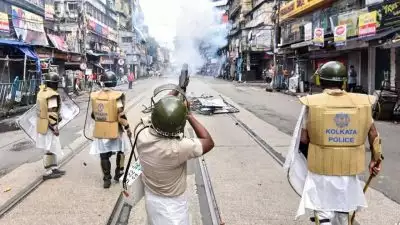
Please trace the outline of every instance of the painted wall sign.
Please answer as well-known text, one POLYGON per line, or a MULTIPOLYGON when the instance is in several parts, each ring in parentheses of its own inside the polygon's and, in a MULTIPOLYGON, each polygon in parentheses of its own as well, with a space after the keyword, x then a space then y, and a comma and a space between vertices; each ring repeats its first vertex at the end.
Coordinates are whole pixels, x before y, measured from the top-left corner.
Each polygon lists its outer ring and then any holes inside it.
POLYGON ((374 35, 376 34, 377 24, 377 11, 371 11, 373 12, 364 13, 359 16, 359 36, 367 36, 374 35))
POLYGON ((364 12, 358 11, 351 11, 353 12, 345 13, 338 15, 338 25, 348 25, 346 26, 347 32, 347 37, 351 37, 359 35, 358 34, 358 19, 360 14, 364 12))

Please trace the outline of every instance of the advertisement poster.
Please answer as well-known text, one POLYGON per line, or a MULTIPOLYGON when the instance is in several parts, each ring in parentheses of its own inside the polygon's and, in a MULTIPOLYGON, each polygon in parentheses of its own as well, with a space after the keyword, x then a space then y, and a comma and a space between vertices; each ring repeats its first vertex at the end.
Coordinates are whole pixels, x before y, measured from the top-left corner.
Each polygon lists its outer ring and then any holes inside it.
POLYGON ((25 42, 29 44, 36 45, 47 46, 48 44, 47 38, 44 29, 44 22, 43 17, 30 12, 24 10, 15 6, 12 6, 12 21, 17 37, 21 39, 25 42))
POLYGON ((322 47, 324 46, 324 29, 322 28, 316 28, 314 31, 314 41, 313 39, 314 45, 322 47))
POLYGON ((364 13, 359 16, 359 36, 369 36, 374 35, 376 34, 377 22, 377 11, 371 11, 373 12, 364 13))
POLYGON ((311 22, 304 25, 304 37, 305 41, 313 40, 312 39, 312 24, 311 22))
POLYGON ((6 13, 0 12, 0 32, 7 32, 7 34, 10 30, 9 25, 8 15, 6 13))
POLYGON ((338 17, 338 25, 347 25, 346 30, 347 28, 347 37, 351 37, 359 35, 358 34, 358 20, 359 16, 362 12, 360 10, 358 11, 353 11, 349 13, 340 14, 338 17))
POLYGON ((335 27, 334 30, 334 41, 336 46, 341 46, 345 45, 347 38, 347 26, 346 24, 344 25, 340 25, 335 27))

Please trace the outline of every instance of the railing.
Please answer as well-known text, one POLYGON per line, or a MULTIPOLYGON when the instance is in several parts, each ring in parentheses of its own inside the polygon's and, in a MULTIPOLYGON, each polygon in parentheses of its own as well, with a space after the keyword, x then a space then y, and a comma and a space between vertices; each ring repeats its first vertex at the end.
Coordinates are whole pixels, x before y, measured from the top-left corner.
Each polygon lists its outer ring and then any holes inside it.
POLYGON ((28 105, 35 104, 36 100, 36 96, 39 86, 41 82, 38 78, 33 80, 28 80, 24 81, 20 80, 16 82, 12 83, 0 83, 0 108, 4 108, 7 106, 11 106, 16 104, 21 105, 28 105))

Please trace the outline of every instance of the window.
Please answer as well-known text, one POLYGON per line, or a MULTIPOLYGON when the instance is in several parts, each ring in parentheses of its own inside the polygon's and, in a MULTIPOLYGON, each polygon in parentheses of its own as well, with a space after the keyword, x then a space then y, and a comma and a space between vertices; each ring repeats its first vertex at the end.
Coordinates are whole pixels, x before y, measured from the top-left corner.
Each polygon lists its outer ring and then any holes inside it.
POLYGON ((71 11, 78 10, 78 4, 76 3, 67 3, 68 7, 68 10, 71 11))

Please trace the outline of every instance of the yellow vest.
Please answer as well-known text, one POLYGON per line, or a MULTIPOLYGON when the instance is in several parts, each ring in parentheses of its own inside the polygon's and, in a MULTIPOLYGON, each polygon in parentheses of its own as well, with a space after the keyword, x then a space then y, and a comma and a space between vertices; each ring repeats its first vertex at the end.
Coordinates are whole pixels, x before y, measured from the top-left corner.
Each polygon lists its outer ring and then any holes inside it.
POLYGON ((369 95, 348 93, 340 90, 325 90, 324 93, 302 97, 300 101, 309 108, 308 116, 306 125, 310 141, 308 151, 308 168, 311 172, 323 175, 335 175, 339 176, 350 175, 355 175, 363 172, 365 168, 365 148, 364 144, 371 126, 373 122, 371 106, 375 101, 375 97, 369 95))
MULTIPOLYGON (((37 111, 38 109, 37 116, 38 114, 37 121, 37 125, 36 129, 38 133, 42 134, 46 134, 48 130, 49 123, 49 119, 48 100, 52 97, 57 96, 59 99, 59 94, 55 91, 53 89, 49 88, 44 85, 39 86, 40 89, 37 95, 37 111)), ((58 106, 58 113, 60 109, 60 106, 58 106)))
POLYGON ((114 139, 118 138, 119 134, 118 111, 117 100, 122 97, 123 93, 121 92, 110 90, 103 90, 92 93, 91 96, 92 104, 92 108, 95 120, 95 125, 93 135, 95 138, 104 139, 114 139))

